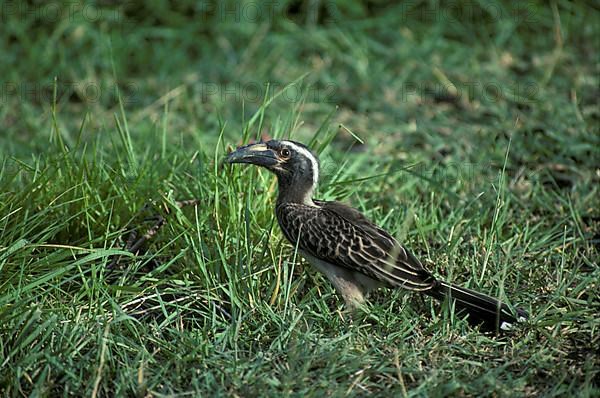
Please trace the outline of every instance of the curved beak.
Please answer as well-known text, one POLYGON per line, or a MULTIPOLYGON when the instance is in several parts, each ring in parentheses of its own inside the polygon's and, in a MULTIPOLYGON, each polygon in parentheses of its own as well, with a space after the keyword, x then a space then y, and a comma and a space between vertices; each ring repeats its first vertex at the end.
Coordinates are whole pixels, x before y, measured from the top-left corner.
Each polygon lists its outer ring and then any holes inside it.
POLYGON ((225 159, 225 163, 247 163, 269 168, 279 163, 275 152, 267 147, 267 145, 261 142, 247 145, 239 148, 235 151, 229 154, 225 159))

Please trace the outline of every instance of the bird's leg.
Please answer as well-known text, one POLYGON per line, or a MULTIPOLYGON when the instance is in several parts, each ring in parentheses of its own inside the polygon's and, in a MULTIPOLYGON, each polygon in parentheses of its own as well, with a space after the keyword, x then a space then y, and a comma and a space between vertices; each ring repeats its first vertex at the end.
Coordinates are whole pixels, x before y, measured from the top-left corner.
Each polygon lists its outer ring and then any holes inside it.
POLYGON ((336 291, 341 295, 345 302, 345 311, 349 312, 353 312, 361 308, 361 306, 365 303, 365 299, 363 294, 361 290, 355 285, 346 283, 342 289, 336 287, 336 291))
POLYGON ((363 285, 356 277, 353 271, 325 262, 319 260, 311 256, 305 256, 308 261, 330 281, 336 290, 342 297, 344 299, 347 311, 353 311, 362 305, 365 301, 365 296, 366 292, 363 285))

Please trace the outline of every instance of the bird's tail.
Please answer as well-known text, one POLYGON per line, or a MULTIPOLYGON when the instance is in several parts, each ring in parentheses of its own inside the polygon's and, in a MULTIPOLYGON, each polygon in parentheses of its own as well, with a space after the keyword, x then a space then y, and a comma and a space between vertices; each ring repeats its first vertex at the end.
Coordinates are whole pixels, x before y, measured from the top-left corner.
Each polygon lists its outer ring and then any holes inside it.
POLYGON ((432 289, 425 292, 427 294, 441 301, 448 299, 451 305, 455 305, 455 308, 458 313, 466 312, 469 316, 469 320, 475 323, 481 323, 486 328, 494 330, 510 330, 515 323, 524 321, 528 318, 528 314, 523 310, 519 308, 512 310, 509 306, 493 297, 465 288, 450 284, 439 280, 432 289))

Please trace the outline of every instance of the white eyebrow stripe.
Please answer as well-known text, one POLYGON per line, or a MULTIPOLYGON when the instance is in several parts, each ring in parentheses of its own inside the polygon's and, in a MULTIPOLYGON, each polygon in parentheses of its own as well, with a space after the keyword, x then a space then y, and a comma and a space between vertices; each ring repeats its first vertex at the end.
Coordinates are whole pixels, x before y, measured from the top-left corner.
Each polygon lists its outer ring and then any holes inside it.
POLYGON ((318 182, 319 174, 319 165, 317 160, 313 154, 310 151, 303 147, 299 146, 292 142, 288 141, 282 141, 284 144, 289 146, 309 159, 311 163, 312 169, 312 178, 313 182, 312 189, 313 191, 315 189, 318 182))

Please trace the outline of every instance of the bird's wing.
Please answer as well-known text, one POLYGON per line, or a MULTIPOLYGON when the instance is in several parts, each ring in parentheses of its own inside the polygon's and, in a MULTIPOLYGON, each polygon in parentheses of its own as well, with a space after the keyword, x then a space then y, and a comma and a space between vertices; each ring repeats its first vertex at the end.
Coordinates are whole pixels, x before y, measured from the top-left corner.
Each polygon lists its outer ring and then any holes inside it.
POLYGON ((399 244, 386 232, 378 227, 357 211, 340 204, 331 205, 330 202, 317 202, 318 207, 292 203, 279 204, 276 211, 279 224, 287 239, 295 246, 313 256, 332 264, 354 270, 392 286, 400 286, 413 290, 429 290, 435 283, 435 279, 414 256, 399 244))
POLYGON ((407 267, 415 271, 424 271, 429 273, 424 267, 418 258, 417 258, 386 231, 374 223, 357 210, 337 201, 331 201, 327 202, 321 201, 320 204, 325 209, 331 211, 361 229, 387 251, 390 252, 397 248, 401 253, 396 260, 402 262, 403 266, 407 267))

